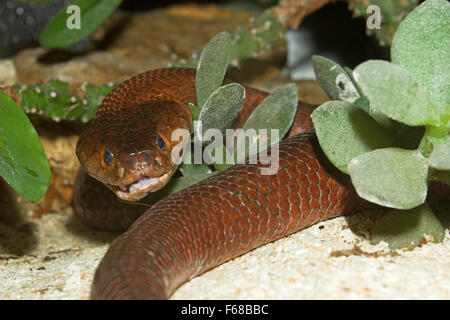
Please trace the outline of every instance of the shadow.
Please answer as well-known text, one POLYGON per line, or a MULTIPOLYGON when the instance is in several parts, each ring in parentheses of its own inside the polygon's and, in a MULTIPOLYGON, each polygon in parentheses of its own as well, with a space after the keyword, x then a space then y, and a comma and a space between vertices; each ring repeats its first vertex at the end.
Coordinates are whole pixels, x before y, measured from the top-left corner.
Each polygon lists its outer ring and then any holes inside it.
POLYGON ((62 49, 49 49, 39 56, 37 60, 38 63, 47 64, 62 63, 67 62, 76 58, 85 56, 85 55, 91 51, 92 50, 88 50, 80 52, 73 52, 68 50, 62 49))
POLYGON ((0 248, 2 252, 0 256, 0 260, 6 256, 12 256, 12 258, 18 258, 25 255, 30 253, 36 248, 38 243, 38 239, 36 235, 37 231, 37 225, 32 222, 28 222, 15 226, 0 223, 0 248))
POLYGON ((390 136, 389 132, 379 125, 374 118, 361 109, 357 109, 350 112, 349 116, 351 124, 358 137, 371 149, 375 149, 389 147, 399 147, 413 150, 417 148, 425 131, 425 127, 423 126, 413 127, 405 125, 392 119, 388 119, 390 125, 395 132, 391 137, 393 143, 388 144, 384 143, 385 139, 377 135, 373 135, 373 132, 383 132, 386 136, 390 136))
POLYGON ((9 225, 18 225, 25 222, 21 214, 20 208, 17 202, 17 195, 14 190, 10 187, 6 181, 0 177, 0 222, 5 223, 9 225))
POLYGON ((68 220, 65 226, 68 231, 73 234, 94 243, 101 244, 111 243, 114 239, 118 237, 122 232, 112 231, 104 231, 95 229, 87 226, 83 223, 73 214, 72 214, 68 220))
POLYGON ((241 61, 241 65, 237 67, 230 66, 227 72, 226 77, 232 80, 245 85, 257 83, 264 83, 264 80, 274 80, 271 77, 275 68, 279 70, 283 68, 286 59, 284 51, 277 51, 270 55, 270 59, 257 59, 251 58, 241 61))
POLYGON ((299 46, 298 53, 302 53, 297 57, 293 57, 292 61, 290 61, 289 68, 294 69, 303 64, 310 64, 310 55, 315 54, 328 56, 342 65, 348 66, 353 68, 363 61, 370 59, 380 59, 389 60, 390 56, 390 51, 389 46, 380 46, 376 37, 368 35, 366 24, 364 18, 360 17, 355 18, 345 2, 331 2, 315 12, 307 16, 302 22, 298 28, 299 35, 297 41, 299 46))
POLYGON ((56 122, 50 119, 45 118, 41 118, 37 115, 29 115, 29 118, 37 132, 38 132, 39 136, 57 137, 63 137, 67 138, 75 134, 79 136, 86 127, 89 124, 79 121, 61 120, 60 122, 56 122))
POLYGON ((17 200, 18 196, 12 188, 0 177, 0 249, 2 253, 0 256, 0 261, 3 255, 11 255, 14 257, 20 257, 32 251, 36 246, 38 242, 38 239, 36 235, 37 227, 35 223, 27 221, 23 217, 17 200))
POLYGON ((450 229, 450 202, 429 201, 428 203, 433 212, 441 223, 445 229, 450 229))
POLYGON ((131 205, 120 200, 108 189, 100 182, 91 177, 82 169, 80 169, 75 180, 74 193, 72 206, 74 210, 74 215, 67 227, 70 232, 90 238, 94 239, 101 234, 110 232, 114 237, 127 229, 144 211, 148 209, 148 206, 131 205))

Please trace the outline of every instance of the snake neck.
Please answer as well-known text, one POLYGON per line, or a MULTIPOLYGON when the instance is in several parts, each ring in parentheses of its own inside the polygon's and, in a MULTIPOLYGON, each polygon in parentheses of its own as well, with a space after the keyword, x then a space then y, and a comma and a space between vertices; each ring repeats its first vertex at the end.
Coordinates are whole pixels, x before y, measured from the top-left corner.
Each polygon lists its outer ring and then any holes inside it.
POLYGON ((196 104, 195 85, 195 70, 186 68, 164 68, 150 71, 139 74, 125 81, 108 95, 102 102, 94 119, 116 114, 115 113, 122 109, 129 109, 153 101, 160 101, 164 100, 174 102, 183 106, 189 110, 188 104, 191 102, 196 104))

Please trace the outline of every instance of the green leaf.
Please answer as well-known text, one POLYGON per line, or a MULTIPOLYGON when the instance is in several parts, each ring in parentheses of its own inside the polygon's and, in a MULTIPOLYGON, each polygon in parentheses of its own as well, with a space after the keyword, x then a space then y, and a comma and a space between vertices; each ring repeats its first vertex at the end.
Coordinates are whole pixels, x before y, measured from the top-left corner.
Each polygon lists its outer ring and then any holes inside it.
MULTIPOLYGON (((222 146, 222 159, 219 164, 219 161, 215 161, 213 164, 217 171, 223 171, 231 167, 235 164, 234 162, 234 158, 233 154, 229 153, 227 149, 223 144, 222 146), (228 159, 227 156, 227 152, 228 154, 228 159)), ((214 149, 211 153, 211 158, 213 158, 214 160, 215 154, 214 149)))
POLYGON ((196 91, 197 103, 200 108, 202 108, 205 102, 212 93, 222 84, 224 77, 226 71, 231 58, 231 40, 229 34, 226 32, 221 32, 209 41, 202 50, 197 68, 196 79, 196 91))
POLYGON ((21 106, 27 113, 36 114, 49 118, 56 122, 62 120, 79 120, 86 122, 90 120, 94 117, 99 106, 104 97, 114 88, 115 84, 108 84, 98 87, 87 84, 83 87, 86 93, 86 99, 82 99, 69 90, 69 84, 58 80, 51 80, 47 83, 30 85, 31 86, 15 86, 21 97, 21 106))
POLYGON ((199 107, 194 104, 190 102, 188 105, 192 113, 193 119, 193 121, 197 121, 199 118, 199 117, 201 110, 199 107))
POLYGON ((449 55, 450 41, 449 33, 450 27, 450 4, 445 0, 428 0, 416 8, 402 21, 395 34, 393 41, 391 50, 392 62, 401 66, 410 72, 424 89, 432 103, 447 115, 446 122, 450 122, 450 53, 449 55))
POLYGON ((69 90, 69 83, 53 80, 43 84, 37 84, 26 87, 19 87, 18 91, 21 96, 21 104, 23 109, 28 113, 34 113, 51 118, 55 121, 59 121, 62 119, 70 119, 79 117, 84 113, 84 109, 80 100, 77 96, 73 95, 69 90))
POLYGON ((353 71, 348 67, 343 68, 333 61, 321 56, 313 56, 312 61, 316 77, 323 90, 334 100, 340 100, 349 102, 365 111, 373 118, 391 135, 396 137, 406 148, 415 149, 423 134, 423 129, 416 127, 409 127, 403 124, 393 120, 378 112, 370 108, 370 102, 360 91, 355 80, 353 78, 353 71))
POLYGON ((311 115, 320 145, 330 161, 338 168, 345 173, 349 173, 347 166, 350 160, 361 154, 380 148, 392 147, 397 145, 396 141, 387 133, 382 128, 379 124, 364 111, 347 102, 341 101, 328 101, 316 109, 311 115))
POLYGON ((63 8, 45 27, 40 34, 40 44, 45 47, 52 48, 63 48, 79 41, 86 37, 91 33, 121 4, 122 0, 111 0, 107 1, 99 0, 79 0, 72 3, 71 6, 78 6, 80 10, 80 28, 69 29, 67 25, 71 25, 74 14, 74 12, 67 13, 67 8, 63 8))
POLYGON ((211 173, 212 171, 207 164, 190 164, 186 163, 185 165, 184 163, 179 167, 180 171, 183 175, 184 176, 189 176, 202 174, 211 173))
POLYGON ((412 126, 429 124, 438 126, 442 124, 444 120, 441 114, 441 110, 432 105, 424 91, 411 74, 401 67, 385 61, 379 60, 369 60, 356 67, 354 71, 354 77, 365 96, 369 99, 371 109, 381 113, 393 119, 412 126))
POLYGON ((118 86, 118 83, 110 83, 97 87, 89 84, 85 84, 84 89, 86 93, 86 97, 87 105, 83 106, 86 111, 84 115, 80 118, 84 123, 92 119, 95 115, 100 105, 103 100, 114 88, 118 86))
POLYGON ((209 173, 192 175, 181 177, 173 177, 168 183, 165 187, 155 192, 151 193, 141 201, 148 204, 153 204, 166 197, 172 194, 182 190, 203 180, 207 178, 216 174, 218 172, 213 172, 209 173))
MULTIPOLYGON (((346 71, 340 65, 333 61, 324 57, 315 55, 316 56, 312 56, 312 63, 317 80, 322 88, 332 100, 341 100, 353 103, 362 96, 354 84, 352 79, 346 71)), ((362 105, 366 107, 363 103, 362 105)))
POLYGON ((231 127, 231 126, 237 117, 245 99, 245 88, 241 85, 236 83, 232 83, 218 88, 210 95, 204 104, 199 116, 199 121, 202 121, 201 126, 196 127, 196 134, 200 139, 207 129, 218 129, 223 135, 226 129, 231 127))
POLYGON ((211 168, 206 164, 202 163, 203 159, 203 153, 202 149, 201 142, 195 140, 195 144, 192 142, 190 146, 192 148, 187 148, 183 156, 183 161, 180 166, 179 169, 183 176, 187 176, 203 174, 210 173, 212 172, 211 168), (194 155, 195 151, 200 152, 201 157, 200 159, 194 159, 194 155), (198 148, 198 150, 195 149, 198 148))
POLYGON ((438 139, 433 139, 433 150, 430 155, 429 159, 428 159, 430 167, 441 170, 450 170, 450 135, 446 135, 445 137, 438 139))
POLYGON ((258 16, 252 18, 249 25, 241 27, 231 33, 232 43, 232 59, 236 61, 255 56, 263 49, 267 49, 282 37, 285 31, 283 26, 277 17, 272 13, 266 11, 258 16))
POLYGON ((445 233, 444 228, 427 204, 422 205, 409 210, 391 210, 381 219, 376 224, 372 232, 371 243, 375 244, 381 241, 386 241, 391 249, 411 248, 417 246, 425 235, 433 235, 435 239, 440 242, 444 239, 445 233))
POLYGON ((251 114, 242 128, 244 132, 250 129, 254 129, 257 135, 251 141, 250 145, 248 139, 238 139, 235 155, 238 150, 245 150, 245 154, 238 153, 237 162, 248 156, 263 150, 263 149, 258 150, 257 146, 260 139, 264 139, 267 148, 282 139, 290 129, 296 114, 298 101, 298 94, 296 84, 287 84, 274 90, 273 93, 266 97, 251 114), (271 137, 271 129, 278 129, 278 137, 271 137), (260 129, 267 129, 267 136, 260 136, 260 129), (250 147, 252 143, 255 147, 250 147))
POLYGON ((353 77, 353 71, 347 67, 343 68, 335 62, 322 56, 312 56, 312 63, 317 80, 323 89, 332 100, 340 100, 348 102, 362 109, 370 115, 382 126, 392 134, 395 134, 396 129, 394 126, 393 121, 382 114, 371 109, 369 100, 361 93, 353 77))
POLYGON ((45 193, 50 182, 51 175, 49 165, 38 136, 35 130, 27 117, 17 104, 9 97, 0 90, 0 175, 22 196, 29 201, 34 202, 38 201, 45 193))
POLYGON ((374 203, 393 208, 402 209, 409 209, 421 204, 425 201, 427 190, 428 164, 426 159, 416 150, 413 151, 395 148, 387 148, 372 151, 361 155, 353 159, 349 163, 348 168, 353 183, 359 196, 374 203))

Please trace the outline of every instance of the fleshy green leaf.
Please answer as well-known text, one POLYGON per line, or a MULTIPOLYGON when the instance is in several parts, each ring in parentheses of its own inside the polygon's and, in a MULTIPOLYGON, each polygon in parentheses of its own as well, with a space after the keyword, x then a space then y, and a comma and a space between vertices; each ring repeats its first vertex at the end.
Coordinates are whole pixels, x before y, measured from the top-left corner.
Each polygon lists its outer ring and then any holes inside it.
POLYGON ((253 57, 265 48, 269 48, 271 44, 279 40, 284 33, 284 28, 280 21, 273 13, 266 11, 264 13, 251 19, 250 24, 246 26, 240 27, 231 34, 232 42, 232 59, 237 60, 241 60, 246 58, 253 57))
POLYGON ((427 190, 428 162, 417 150, 413 151, 395 148, 387 148, 372 151, 361 155, 353 159, 349 163, 348 168, 353 183, 359 196, 374 203, 393 208, 402 209, 409 209, 421 204, 425 201, 427 190))
POLYGON ((370 102, 360 91, 357 86, 356 82, 353 78, 353 71, 348 67, 343 68, 332 60, 319 56, 313 56, 312 60, 317 79, 323 90, 333 99, 349 102, 365 111, 374 119, 375 119, 382 128, 401 142, 404 147, 412 149, 417 147, 419 141, 423 134, 423 130, 418 127, 410 127, 386 117, 385 115, 370 108, 370 102))
POLYGON ((203 174, 211 173, 212 171, 209 167, 208 165, 201 163, 203 164, 189 164, 185 163, 187 164, 182 164, 179 169, 183 176, 189 176, 203 174))
POLYGON ((217 173, 218 172, 212 172, 210 173, 192 175, 180 177, 173 177, 168 183, 165 187, 155 192, 150 194, 146 198, 141 201, 148 204, 153 204, 166 197, 172 194, 182 190, 203 180, 217 173))
MULTIPOLYGON (((214 167, 219 171, 223 171, 231 167, 235 164, 233 154, 229 153, 225 146, 223 144, 222 147, 222 159, 220 162, 220 163, 217 161, 213 163, 214 167), (227 158, 227 153, 229 154, 227 158)), ((215 159, 215 154, 214 149, 211 153, 211 158, 215 159)))
POLYGON ((87 83, 84 87, 86 94, 86 99, 87 105, 83 107, 85 108, 86 112, 80 119, 84 122, 91 120, 95 115, 103 99, 119 84, 115 83, 110 83, 98 87, 88 84, 87 83))
POLYGON ((79 0, 72 3, 71 6, 78 6, 80 10, 80 28, 69 29, 68 25, 72 24, 72 17, 75 13, 71 12, 67 13, 67 7, 63 8, 45 27, 40 34, 40 44, 45 47, 52 48, 63 48, 79 41, 86 37, 96 29, 120 4, 123 0, 111 0, 107 1, 99 0, 79 0))
POLYGON ((445 0, 427 0, 410 13, 401 23, 396 32, 393 41, 391 50, 392 62, 401 66, 410 72, 424 89, 433 104, 447 114, 446 122, 450 122, 450 53, 449 55, 450 41, 449 33, 450 27, 450 3, 445 0))
POLYGON ((203 153, 202 149, 201 142, 195 140, 195 143, 192 142, 190 146, 192 148, 186 148, 185 152, 183 156, 183 161, 180 165, 179 169, 183 176, 187 176, 205 174, 211 173, 212 171, 207 164, 203 163, 203 153), (199 159, 195 159, 193 155, 197 152, 200 157, 199 159))
POLYGON ((312 63, 317 80, 322 88, 332 100, 341 100, 353 103, 361 97, 361 96, 348 73, 337 63, 331 60, 321 56, 312 56, 312 63))
POLYGON ((333 164, 343 172, 349 173, 347 166, 350 160, 359 155, 375 149, 396 146, 398 145, 393 138, 382 129, 378 123, 365 112, 351 104, 343 101, 328 101, 316 109, 311 115, 318 138, 322 149, 333 164))
POLYGON ((193 121, 197 121, 199 118, 199 117, 201 110, 199 107, 192 103, 188 103, 188 105, 192 113, 193 119, 193 121))
POLYGON ((443 240, 445 235, 444 228, 427 204, 422 205, 409 210, 391 210, 381 219, 377 223, 373 229, 371 243, 375 244, 381 241, 386 241, 391 249, 396 249, 416 247, 421 241, 424 235, 433 235, 435 240, 439 242, 443 240))
POLYGON ((196 79, 196 91, 197 103, 200 108, 202 108, 205 102, 212 93, 222 84, 224 77, 226 71, 231 58, 231 40, 229 34, 226 32, 221 32, 209 41, 202 50, 197 68, 196 79))
POLYGON ((27 117, 17 104, 9 97, 0 90, 0 175, 22 196, 29 201, 34 202, 38 201, 45 193, 50 182, 51 175, 49 165, 38 136, 35 130, 27 117))
POLYGON ((228 127, 230 129, 232 124, 236 119, 245 99, 245 88, 241 85, 236 83, 232 83, 218 88, 208 97, 201 110, 199 117, 199 121, 201 121, 201 127, 197 126, 197 132, 196 133, 198 137, 202 137, 206 130, 211 129, 218 129, 223 135, 228 127))
POLYGON ((428 160, 430 166, 436 169, 443 170, 450 170, 450 136, 446 134, 446 136, 440 139, 434 139, 433 144, 433 150, 428 160))
POLYGON ((401 67, 385 61, 379 60, 369 60, 356 67, 354 71, 354 77, 361 89, 364 95, 369 99, 371 109, 384 114, 393 119, 411 126, 429 124, 438 126, 442 124, 441 114, 439 109, 432 105, 424 91, 411 74, 401 67))
POLYGON ((292 124, 297 110, 298 96, 297 87, 293 84, 287 84, 274 90, 273 93, 266 97, 251 114, 242 128, 244 132, 250 129, 254 129, 257 135, 250 142, 255 146, 252 148, 249 143, 249 139, 238 139, 235 155, 238 150, 245 150, 245 154, 238 154, 237 161, 241 160, 246 157, 264 149, 258 149, 259 140, 262 139, 267 148, 280 140, 285 136, 292 124), (278 129, 278 137, 271 137, 271 129, 278 129), (266 129, 267 136, 259 136, 260 129, 266 129), (248 152, 254 149, 254 152, 248 152))

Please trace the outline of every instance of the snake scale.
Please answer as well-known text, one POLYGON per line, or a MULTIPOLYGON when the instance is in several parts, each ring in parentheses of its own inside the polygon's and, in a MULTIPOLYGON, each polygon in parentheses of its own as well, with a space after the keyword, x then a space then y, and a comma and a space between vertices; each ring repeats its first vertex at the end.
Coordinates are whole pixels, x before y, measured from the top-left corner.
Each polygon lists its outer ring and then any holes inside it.
MULTIPOLYGON (((168 68, 144 72, 124 82, 104 99, 94 119, 80 137, 77 147, 77 154, 84 169, 80 171, 76 181, 74 203, 76 214, 85 223, 96 228, 113 230, 128 229, 113 242, 96 271, 91 293, 92 299, 167 299, 180 284, 212 268, 259 246, 281 238, 327 219, 375 206, 358 197, 349 178, 334 167, 326 158, 319 147, 310 116, 315 107, 300 101, 293 124, 286 138, 279 143, 279 171, 273 175, 260 175, 261 164, 238 164, 158 202, 143 213, 142 207, 125 204, 117 200, 104 184, 122 199, 136 200, 165 185, 176 169, 168 157, 173 146, 168 137, 175 128, 191 128, 192 115, 187 103, 195 101, 195 70, 168 68)), ((252 111, 269 94, 246 86, 246 99, 234 126, 240 128, 252 111)), ((450 199, 449 187, 438 183, 433 185, 433 195, 440 199, 450 199)))

